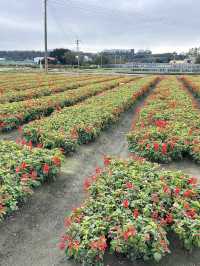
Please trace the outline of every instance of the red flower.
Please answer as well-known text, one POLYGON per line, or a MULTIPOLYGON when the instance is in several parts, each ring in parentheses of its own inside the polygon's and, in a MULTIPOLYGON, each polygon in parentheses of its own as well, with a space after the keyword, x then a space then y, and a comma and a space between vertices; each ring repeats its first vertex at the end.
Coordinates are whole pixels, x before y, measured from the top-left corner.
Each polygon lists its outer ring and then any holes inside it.
POLYGON ((63 241, 62 240, 59 244, 60 251, 61 250, 65 250, 66 246, 66 243, 63 241))
POLYGON ((154 143, 154 150, 156 153, 159 149, 159 144, 158 143, 154 143))
POLYGON ((83 188, 84 186, 84 190, 88 190, 91 185, 91 182, 89 178, 88 178, 84 181, 83 188))
POLYGON ((81 243, 77 240, 76 239, 73 243, 73 248, 77 251, 78 251, 80 244, 81 243))
POLYGON ((92 241, 90 245, 91 248, 94 249, 99 249, 101 251, 105 251, 107 247, 106 239, 105 236, 101 236, 97 241, 92 241))
POLYGON ((52 158, 53 163, 57 166, 60 166, 61 164, 61 159, 59 157, 55 156, 52 158))
POLYGON ((174 189, 174 193, 177 195, 180 193, 181 189, 177 187, 174 189))
POLYGON ((163 128, 164 127, 168 124, 167 123, 165 120, 158 120, 156 121, 155 122, 156 126, 159 127, 163 128))
POLYGON ((22 162, 21 164, 21 168, 24 169, 28 168, 27 167, 27 166, 26 162, 22 162))
POLYGON ((128 208, 129 206, 129 202, 126 198, 123 202, 123 206, 124 208, 128 208))
POLYGON ((186 190, 183 194, 184 197, 186 197, 190 198, 192 196, 193 192, 192 190, 186 190))
POLYGON ((189 203, 187 201, 185 204, 184 202, 184 207, 185 209, 189 209, 190 207, 189 203))
POLYGON ((137 232, 134 226, 129 226, 129 227, 123 234, 123 236, 126 241, 131 237, 135 236, 137 232))
POLYGON ((98 174, 101 174, 102 171, 100 167, 96 167, 95 171, 97 175, 98 174))
POLYGON ((43 172, 44 174, 48 174, 50 169, 49 165, 46 163, 45 163, 43 167, 43 172))
POLYGON ((171 214, 167 214, 166 218, 165 219, 168 224, 172 224, 173 222, 173 215, 171 214))
POLYGON ((31 148, 32 150, 33 145, 31 139, 27 144, 27 146, 31 148))
POLYGON ((33 170, 31 173, 31 176, 32 180, 36 180, 37 178, 37 172, 33 170))
POLYGON ((133 189, 134 187, 134 186, 131 182, 127 182, 126 185, 127 188, 129 189, 133 189))
POLYGON ((43 144, 39 143, 39 145, 38 143, 36 147, 38 148, 42 148, 43 146, 43 144))
POLYGON ((18 173, 20 172, 20 168, 18 167, 16 167, 15 172, 18 173))
POLYGON ((164 193, 170 194, 170 189, 166 184, 163 188, 164 193))
POLYGON ((196 213, 195 209, 190 209, 186 211, 186 215, 190 218, 194 219, 196 215, 196 213))
POLYGON ((167 152, 167 144, 163 143, 162 146, 162 153, 164 156, 167 152))
POLYGON ((135 209, 133 213, 134 218, 137 219, 139 215, 139 210, 137 209, 135 209))
POLYGON ((198 181, 196 177, 191 177, 193 178, 188 179, 188 184, 195 185, 199 182, 198 181))
POLYGON ((72 224, 72 220, 71 217, 66 217, 68 218, 65 218, 64 222, 64 226, 67 227, 68 227, 72 224))
POLYGON ((107 166, 110 164, 111 160, 111 158, 105 156, 104 159, 104 165, 107 166))

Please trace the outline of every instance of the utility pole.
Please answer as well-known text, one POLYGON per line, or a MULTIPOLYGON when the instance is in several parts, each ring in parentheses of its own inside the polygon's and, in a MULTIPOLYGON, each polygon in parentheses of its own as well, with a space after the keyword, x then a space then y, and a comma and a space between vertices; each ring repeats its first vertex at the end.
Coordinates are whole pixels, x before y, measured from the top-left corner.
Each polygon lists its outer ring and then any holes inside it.
POLYGON ((45 72, 47 75, 48 71, 48 53, 47 38, 47 0, 44 0, 44 34, 45 50, 45 72))
POLYGON ((76 43, 77 56, 78 66, 78 70, 80 66, 79 52, 79 48, 80 40, 77 39, 75 43, 76 43))
POLYGON ((101 51, 101 69, 103 66, 103 56, 101 51))

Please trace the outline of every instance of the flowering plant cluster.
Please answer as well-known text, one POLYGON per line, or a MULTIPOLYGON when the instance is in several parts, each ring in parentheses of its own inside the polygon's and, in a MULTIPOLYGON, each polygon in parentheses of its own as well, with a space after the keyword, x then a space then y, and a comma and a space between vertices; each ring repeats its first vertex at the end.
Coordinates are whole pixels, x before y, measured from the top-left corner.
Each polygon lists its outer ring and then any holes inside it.
POLYGON ((56 147, 64 149, 64 152, 67 153, 75 150, 78 144, 86 143, 95 139, 100 133, 102 129, 116 121, 121 113, 131 106, 136 103, 136 101, 148 91, 152 84, 158 81, 158 77, 148 77, 126 85, 123 85, 115 89, 101 94, 95 97, 90 98, 78 105, 65 108, 60 111, 55 113, 49 117, 34 121, 23 127, 23 134, 26 140, 37 144, 40 143, 46 148, 54 148, 56 147))
POLYGON ((180 172, 165 171, 161 170, 159 166, 138 158, 131 159, 126 161, 105 158, 104 162, 106 166, 104 169, 96 168, 96 173, 85 181, 84 186, 88 193, 88 197, 82 206, 72 211, 71 215, 65 219, 65 234, 61 237, 60 248, 65 251, 67 256, 76 260, 84 265, 92 265, 99 266, 103 265, 104 252, 107 250, 112 253, 120 253, 132 260, 139 258, 146 260, 153 259, 158 261, 165 255, 170 253, 169 242, 167 236, 167 232, 174 232, 182 241, 186 249, 191 249, 196 246, 200 248, 200 204, 198 200, 200 195, 200 190, 197 186, 197 179, 194 177, 191 178, 180 172))
POLYGON ((186 87, 187 88, 193 93, 195 97, 199 98, 200 96, 200 81, 199 77, 194 77, 196 76, 192 77, 186 76, 182 76, 180 79, 186 87))
POLYGON ((196 102, 187 90, 179 83, 175 77, 169 77, 162 81, 147 99, 145 105, 139 113, 137 117, 133 122, 131 131, 128 135, 129 148, 131 152, 137 153, 137 154, 150 160, 161 162, 167 162, 180 159, 185 156, 189 156, 198 163, 200 162, 200 113, 196 102))
MULTIPOLYGON (((59 82, 64 81, 74 80, 72 81, 79 80, 84 80, 91 79, 91 76, 86 75, 78 77, 62 75, 63 74, 51 74, 45 75, 41 73, 26 73, 25 75, 20 73, 11 73, 7 74, 3 73, 0 78, 0 93, 3 95, 8 92, 11 91, 15 92, 16 91, 20 92, 21 91, 27 90, 40 87, 41 88, 45 86, 49 86, 50 87, 55 85, 59 82)), ((98 76, 92 76, 96 78, 98 76)))
POLYGON ((8 141, 0 141, 0 206, 0 221, 3 217, 3 216, 17 209, 18 202, 22 200, 29 194, 32 193, 32 188, 39 186, 42 182, 49 178, 54 177, 59 173, 60 169, 62 156, 59 150, 54 150, 51 151, 43 149, 36 148, 32 149, 31 147, 19 145, 14 142, 8 141))
POLYGON ((38 98, 44 96, 48 96, 57 93, 66 91, 72 89, 76 89, 80 87, 88 85, 106 81, 117 79, 118 78, 114 76, 108 77, 100 77, 96 78, 92 77, 88 78, 83 76, 82 78, 77 78, 67 77, 64 79, 60 79, 53 82, 49 84, 41 84, 40 86, 36 87, 32 86, 31 88, 18 91, 14 90, 8 90, 2 93, 1 94, 0 103, 12 102, 16 102, 24 100, 29 100, 34 98, 38 98))
POLYGON ((0 104, 0 131, 11 130, 9 129, 15 128, 20 125, 26 122, 31 121, 38 118, 42 116, 47 116, 51 114, 55 110, 59 110, 64 107, 72 105, 83 100, 87 98, 95 95, 103 91, 108 90, 117 86, 122 82, 126 83, 135 78, 126 77, 124 78, 103 82, 95 83, 90 85, 84 86, 75 90, 69 90, 59 93, 53 94, 49 96, 44 96, 37 99, 23 101, 3 104, 0 104))

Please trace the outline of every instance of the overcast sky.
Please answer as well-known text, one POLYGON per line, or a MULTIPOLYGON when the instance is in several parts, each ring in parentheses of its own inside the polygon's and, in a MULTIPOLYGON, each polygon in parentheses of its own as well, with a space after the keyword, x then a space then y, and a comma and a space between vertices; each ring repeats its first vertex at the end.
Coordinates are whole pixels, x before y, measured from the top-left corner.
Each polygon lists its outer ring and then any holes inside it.
MULTIPOLYGON (((75 38, 81 39, 81 50, 90 51, 96 51, 107 48, 123 48, 150 49, 154 52, 161 52, 177 50, 179 52, 186 51, 191 47, 200 46, 200 0, 48 0, 48 24, 49 48, 62 47, 75 48, 75 38)), ((32 49, 43 50, 43 0, 0 0, 0 50, 21 50, 32 49)))

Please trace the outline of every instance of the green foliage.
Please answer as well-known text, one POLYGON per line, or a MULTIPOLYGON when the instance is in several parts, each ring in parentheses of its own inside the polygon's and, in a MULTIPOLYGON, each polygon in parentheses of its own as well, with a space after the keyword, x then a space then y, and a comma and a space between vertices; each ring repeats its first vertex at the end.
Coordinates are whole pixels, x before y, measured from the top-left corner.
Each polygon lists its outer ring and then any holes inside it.
POLYGON ((200 195, 200 191, 196 184, 196 178, 192 179, 180 172, 173 172, 160 170, 159 166, 145 161, 139 158, 131 159, 127 161, 117 160, 105 158, 104 162, 107 167, 103 169, 97 168, 96 173, 85 181, 84 186, 88 193, 88 197, 80 207, 74 210, 70 216, 65 219, 66 232, 61 239, 60 248, 65 250, 68 257, 71 257, 85 265, 103 265, 103 258, 106 250, 112 253, 120 253, 132 260, 139 258, 146 260, 153 260, 159 261, 165 255, 170 253, 167 232, 175 232, 183 242, 185 248, 190 249, 194 246, 200 247, 200 236, 199 232, 200 224, 200 205, 197 200, 200 195))
POLYGON ((52 177, 56 177, 60 170, 61 162, 62 157, 60 151, 56 150, 48 151, 48 150, 36 148, 32 149, 31 146, 22 146, 10 141, 0 141, 0 206, 0 221, 4 215, 9 213, 17 209, 19 201, 23 200, 26 196, 32 193, 32 188, 39 186, 43 182, 48 179, 52 177))

